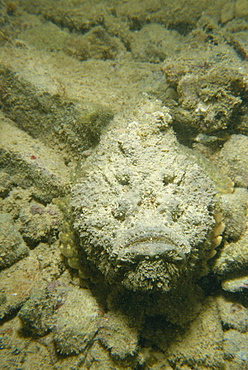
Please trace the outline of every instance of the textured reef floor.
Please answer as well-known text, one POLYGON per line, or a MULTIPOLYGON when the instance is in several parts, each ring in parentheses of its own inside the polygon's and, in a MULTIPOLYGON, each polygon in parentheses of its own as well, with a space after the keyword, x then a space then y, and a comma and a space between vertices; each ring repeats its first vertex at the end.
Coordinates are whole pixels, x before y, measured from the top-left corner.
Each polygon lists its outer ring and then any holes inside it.
POLYGON ((141 370, 248 370, 248 137, 248 0, 190 1, 136 1, 33 0, 4 1, 0 3, 0 335, 1 369, 65 370, 69 369, 112 370, 116 369, 141 370))

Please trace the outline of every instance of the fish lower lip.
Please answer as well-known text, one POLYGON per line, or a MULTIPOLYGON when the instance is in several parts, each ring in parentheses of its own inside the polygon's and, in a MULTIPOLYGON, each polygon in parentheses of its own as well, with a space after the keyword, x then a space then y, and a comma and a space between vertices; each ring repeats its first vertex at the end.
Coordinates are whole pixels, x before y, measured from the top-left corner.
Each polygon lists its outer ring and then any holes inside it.
POLYGON ((188 247, 187 247, 178 241, 173 239, 169 236, 163 233, 153 232, 147 232, 135 236, 131 238, 125 243, 124 247, 119 250, 117 254, 119 260, 127 260, 131 262, 138 261, 145 259, 149 259, 160 258, 177 261, 182 260, 184 256, 188 251, 188 247))
POLYGON ((141 244, 143 243, 148 244, 159 244, 164 243, 172 246, 173 245, 177 245, 169 236, 162 233, 154 232, 148 232, 138 235, 137 235, 128 240, 125 245, 125 248, 129 248, 131 246, 137 244, 141 244))

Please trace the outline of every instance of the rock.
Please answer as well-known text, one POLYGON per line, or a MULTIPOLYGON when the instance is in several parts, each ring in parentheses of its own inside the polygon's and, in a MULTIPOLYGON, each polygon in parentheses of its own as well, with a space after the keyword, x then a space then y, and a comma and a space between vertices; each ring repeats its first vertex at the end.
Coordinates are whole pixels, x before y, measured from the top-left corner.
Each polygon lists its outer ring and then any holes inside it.
MULTIPOLYGON (((176 88, 178 105, 172 103, 173 107, 172 113, 174 120, 174 125, 180 133, 180 124, 185 126, 197 133, 205 133, 210 134, 228 129, 231 124, 233 115, 242 114, 241 106, 244 106, 245 96, 241 93, 237 94, 235 88, 231 89, 228 86, 234 86, 237 82, 241 87, 243 83, 246 85, 241 74, 233 68, 228 67, 225 63, 214 65, 206 63, 205 71, 200 65, 200 58, 201 52, 197 51, 190 61, 185 64, 182 56, 172 60, 168 58, 165 63, 163 69, 170 87, 176 88)), ((244 86, 244 90, 248 90, 248 86, 244 86)))
POLYGON ((89 344, 96 334, 102 314, 100 309, 96 301, 91 294, 89 290, 85 290, 74 287, 67 284, 65 279, 62 276, 60 279, 50 282, 45 289, 39 290, 32 294, 29 299, 22 307, 18 315, 20 318, 24 329, 27 334, 37 337, 42 337, 52 331, 54 341, 58 353, 65 355, 77 354, 83 351, 89 344), (83 309, 81 306, 83 301, 83 309))
POLYGON ((0 197, 6 197, 8 194, 13 184, 12 183, 10 175, 6 172, 2 170, 0 172, 0 197))
POLYGON ((230 329, 224 333, 224 351, 228 366, 229 369, 234 370, 238 369, 243 370, 247 370, 248 357, 247 352, 248 354, 248 333, 241 333, 235 330, 230 329))
POLYGON ((25 241, 32 247, 36 246, 39 242, 48 242, 52 243, 56 237, 61 226, 63 217, 57 205, 50 204, 45 206, 37 202, 33 201, 27 206, 22 208, 20 212, 19 221, 20 225, 19 229, 25 241))
POLYGON ((74 288, 69 290, 67 295, 65 304, 59 308, 55 315, 55 324, 53 329, 54 333, 54 339, 57 351, 60 355, 69 355, 78 354, 84 351, 86 347, 91 346, 98 331, 98 330, 102 315, 102 312, 97 302, 89 290, 85 289, 74 288))
POLYGON ((48 350, 48 346, 46 346, 42 343, 39 343, 39 340, 31 339, 20 334, 22 330, 20 321, 17 316, 1 324, 1 367, 7 369, 9 366, 19 368, 23 367, 29 369, 52 370, 53 366, 52 364, 55 363, 54 359, 48 350))
POLYGON ((244 135, 232 135, 228 141, 224 144, 222 149, 213 156, 212 157, 213 161, 218 164, 221 168, 225 168, 227 174, 234 182, 237 187, 242 187, 247 188, 248 184, 248 137, 244 135))
MULTIPOLYGON (((217 135, 219 139, 226 140, 225 133, 230 131, 235 133, 246 132, 246 97, 248 86, 246 77, 247 67, 242 61, 247 59, 246 46, 247 41, 240 41, 237 35, 226 32, 221 28, 209 17, 203 16, 199 20, 197 29, 188 37, 189 48, 183 48, 176 55, 166 58, 162 67, 166 77, 169 90, 173 89, 174 93, 164 98, 162 93, 161 97, 171 109, 173 120, 173 126, 182 142, 187 143, 199 134, 217 135), (193 48, 195 50, 189 55, 189 51, 193 48), (206 43, 210 45, 206 51, 206 43), (204 54, 204 64, 202 62, 204 54)), ((158 91, 156 96, 160 97, 158 91)))
POLYGON ((246 0, 237 0, 235 3, 235 15, 237 18, 241 18, 246 17, 248 16, 248 1, 246 0))
POLYGON ((234 4, 233 2, 229 2, 225 4, 224 5, 221 10, 221 23, 224 24, 229 21, 233 19, 234 17, 234 4))
MULTIPOLYGON (((7 62, 8 57, 5 59, 6 65, 0 65, 0 82, 4 91, 8 90, 8 94, 0 93, 0 98, 2 110, 7 117, 14 121, 16 126, 35 138, 40 140, 45 145, 50 147, 50 153, 54 150, 60 150, 60 158, 57 162, 61 165, 63 157, 75 155, 89 148, 97 143, 102 130, 113 117, 112 111, 107 107, 102 105, 98 102, 83 102, 75 96, 71 98, 65 97, 65 91, 62 82, 56 80, 46 68, 38 57, 31 56, 36 59, 35 66, 31 63, 24 65, 22 72, 20 65, 25 62, 20 57, 18 69, 18 73, 15 73, 15 60, 7 62), (13 107, 12 101, 15 101, 15 110, 13 107)), ((42 152, 42 145, 36 150, 42 152)), ((15 146, 19 145, 19 141, 15 146)))
POLYGON ((23 131, 15 127, 14 123, 1 114, 0 118, 1 122, 0 131, 1 138, 0 149, 0 163, 8 174, 15 178, 15 182, 16 184, 25 188, 33 186, 36 188, 37 196, 42 197, 46 202, 50 201, 55 196, 64 195, 68 190, 70 179, 70 173, 68 168, 65 164, 58 151, 52 149, 38 141, 23 131), (14 136, 16 140, 12 140, 14 136))
POLYGON ((131 29, 137 30, 147 23, 154 22, 160 24, 164 24, 169 28, 170 26, 178 30, 183 34, 190 32, 191 29, 195 27, 198 20, 204 12, 212 15, 218 19, 221 7, 223 6, 223 2, 213 3, 209 4, 207 0, 203 0, 200 2, 190 1, 190 3, 179 0, 176 0, 172 3, 166 3, 166 8, 161 2, 157 0, 150 3, 150 1, 146 0, 141 3, 134 0, 127 3, 121 2, 116 6, 116 12, 120 18, 126 19, 131 29))
POLYGON ((37 18, 36 20, 37 24, 36 24, 21 31, 18 38, 24 41, 40 50, 44 50, 53 52, 62 50, 66 41, 70 36, 69 32, 66 32, 66 30, 62 30, 57 26, 51 22, 37 22, 37 18))
POLYGON ((233 241, 237 241, 244 233, 246 229, 247 225, 247 219, 246 215, 248 203, 248 193, 246 189, 242 188, 236 188, 232 194, 225 194, 220 196, 220 207, 222 211, 222 220, 225 225, 225 229, 224 233, 225 239, 229 242, 233 241))
POLYGON ((248 309, 241 304, 237 302, 233 302, 221 296, 220 295, 217 299, 218 307, 220 314, 222 325, 225 331, 232 329, 236 330, 242 333, 244 333, 248 331, 248 309))
POLYGON ((234 292, 232 293, 239 292, 243 292, 247 291, 248 287, 248 276, 246 275, 247 276, 243 276, 227 280, 223 281, 222 282, 222 287, 225 291, 234 292))
POLYGON ((226 243, 220 251, 218 258, 214 262, 212 269, 213 271, 218 277, 221 280, 229 278, 237 277, 241 275, 245 274, 248 267, 248 250, 247 246, 248 240, 248 233, 247 229, 240 239, 236 242, 226 243))
POLYGON ((19 260, 28 255, 29 249, 24 242, 20 233, 19 232, 17 227, 9 214, 1 211, 0 216, 0 270, 10 266, 19 260))
POLYGON ((59 294, 52 292, 51 294, 50 290, 46 289, 47 290, 38 291, 31 295, 29 299, 23 306, 20 311, 18 315, 21 321, 26 333, 35 337, 40 337, 45 335, 51 331, 54 324, 53 314, 59 302, 59 294))
POLYGON ((109 351, 111 359, 111 362, 128 365, 133 364, 136 360, 138 348, 138 338, 137 329, 131 326, 124 315, 109 312, 105 315, 90 291, 90 290, 68 285, 64 282, 63 278, 53 281, 47 285, 45 289, 35 292, 23 306, 18 314, 23 326, 25 333, 37 337, 42 337, 51 333, 56 350, 59 355, 68 356, 83 353, 94 353, 95 343, 97 341, 106 349, 104 358, 109 351))
POLYGON ((101 322, 100 328, 98 332, 97 337, 101 344, 109 351, 112 358, 115 361, 127 364, 134 364, 138 349, 138 335, 136 327, 131 327, 128 321, 127 317, 123 316, 123 315, 110 312, 104 316, 101 322))
POLYGON ((158 63, 163 60, 174 52, 181 47, 181 41, 182 37, 178 32, 174 31, 169 31, 161 25, 153 23, 155 24, 149 24, 144 26, 140 31, 136 31, 131 40, 131 49, 133 57, 138 60, 150 62, 154 63, 158 63))
POLYGON ((220 321, 216 303, 213 299, 208 299, 204 308, 188 329, 183 335, 178 335, 176 339, 169 347, 167 351, 167 359, 172 366, 184 369, 183 365, 190 368, 194 367, 201 369, 220 369, 224 367, 223 346, 222 344, 223 340, 223 333, 220 321))
POLYGON ((102 345, 99 341, 95 341, 92 345, 92 346, 88 352, 84 357, 83 361, 80 363, 83 363, 86 367, 86 365, 92 367, 92 369, 97 370, 107 369, 110 370, 133 370, 133 365, 129 366, 125 363, 118 363, 112 359, 110 357, 108 352, 102 345))
POLYGON ((103 27, 99 26, 94 28, 84 35, 73 35, 66 41, 64 49, 65 49, 65 52, 81 60, 86 60, 90 58, 101 59, 105 60, 108 59, 115 59, 119 53, 124 53, 125 49, 124 47, 118 38, 110 36, 108 32, 103 28, 103 27))
POLYGON ((29 256, 22 259, 10 267, 0 272, 1 287, 0 310, 0 320, 5 319, 14 313, 18 311, 34 292, 45 288, 49 282, 54 279, 57 279, 64 270, 62 263, 61 257, 57 244, 50 246, 40 243, 35 249, 30 251, 29 256))
POLYGON ((43 17, 64 28, 68 28, 70 31, 84 33, 96 26, 102 25, 108 16, 114 14, 117 21, 121 21, 126 24, 124 25, 132 30, 140 29, 144 24, 154 22, 167 25, 166 27, 172 26, 179 29, 182 33, 187 31, 188 32, 195 26, 202 13, 205 12, 214 16, 218 19, 220 11, 223 6, 223 1, 210 3, 206 0, 202 0, 200 4, 194 0, 189 3, 182 3, 181 0, 176 0, 172 3, 167 3, 166 7, 158 0, 152 2, 145 0, 140 3, 134 0, 127 3, 117 2, 107 6, 103 3, 99 2, 95 0, 91 3, 83 3, 77 2, 74 7, 70 7, 66 0, 61 1, 55 8, 50 6, 49 1, 44 0, 31 3, 27 0, 21 0, 20 5, 28 12, 35 14, 42 14, 43 17))
MULTIPOLYGON (((13 220, 17 220, 20 214, 22 208, 28 206, 31 200, 31 199, 36 196, 33 194, 37 194, 37 189, 33 188, 28 188, 24 189, 19 186, 13 186, 13 187, 4 199, 2 199, 1 204, 1 209, 2 211, 10 214, 13 220)), ((20 181, 20 177, 17 175, 13 174, 10 178, 13 183, 20 181)))

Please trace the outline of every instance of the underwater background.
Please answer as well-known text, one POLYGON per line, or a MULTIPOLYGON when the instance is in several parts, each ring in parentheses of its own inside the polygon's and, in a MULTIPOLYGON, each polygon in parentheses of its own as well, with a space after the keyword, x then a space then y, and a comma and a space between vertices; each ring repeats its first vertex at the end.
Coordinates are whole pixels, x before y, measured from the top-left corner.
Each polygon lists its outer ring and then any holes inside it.
POLYGON ((0 0, 0 325, 0 369, 66 370, 71 369, 112 370, 116 369, 141 370, 244 370, 248 369, 248 129, 248 0, 176 0, 172 2, 167 0, 73 0, 0 0))

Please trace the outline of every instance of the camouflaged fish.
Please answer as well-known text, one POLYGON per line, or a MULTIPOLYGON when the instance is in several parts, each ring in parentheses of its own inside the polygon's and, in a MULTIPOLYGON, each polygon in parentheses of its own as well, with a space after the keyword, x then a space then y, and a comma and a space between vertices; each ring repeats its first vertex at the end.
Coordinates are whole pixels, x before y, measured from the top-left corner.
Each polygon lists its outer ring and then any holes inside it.
POLYGON ((206 273, 206 261, 212 256, 214 247, 220 243, 223 225, 216 215, 218 211, 215 194, 216 190, 214 183, 195 159, 192 151, 179 144, 173 131, 169 126, 171 118, 167 109, 156 103, 151 102, 137 107, 137 112, 131 117, 117 117, 111 128, 102 136, 100 144, 84 163, 82 173, 72 191, 72 204, 75 216, 75 227, 80 237, 79 257, 80 249, 104 276, 108 282, 120 284, 131 290, 158 291, 167 292, 176 287, 182 279, 198 277, 206 273))

